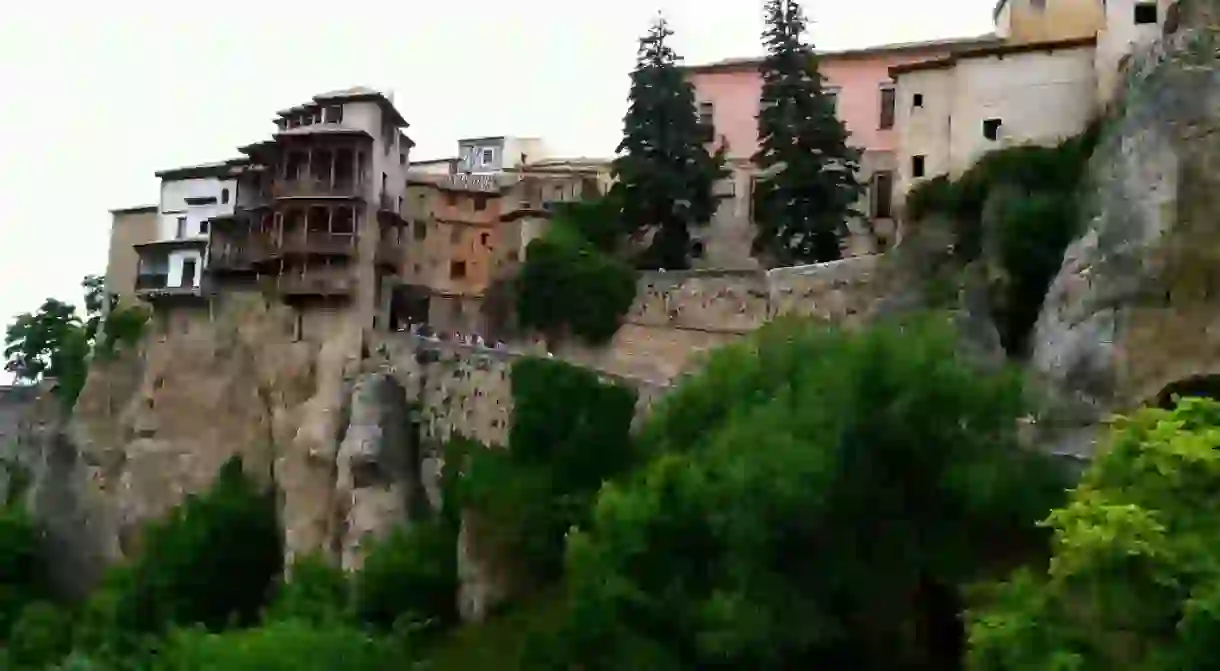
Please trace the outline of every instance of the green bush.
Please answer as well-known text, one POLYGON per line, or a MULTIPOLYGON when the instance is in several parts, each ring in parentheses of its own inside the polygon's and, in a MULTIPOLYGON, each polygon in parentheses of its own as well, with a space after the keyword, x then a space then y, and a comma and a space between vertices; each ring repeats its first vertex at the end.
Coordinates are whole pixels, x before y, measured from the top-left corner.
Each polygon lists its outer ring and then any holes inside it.
POLYGON ((361 621, 388 631, 402 621, 422 623, 433 629, 456 622, 457 584, 457 529, 442 519, 434 519, 415 523, 408 529, 396 529, 388 536, 373 545, 360 572, 355 575, 355 613, 361 621))
POLYGON ((554 338, 570 333, 596 344, 608 341, 614 335, 635 297, 637 272, 624 261, 589 241, 577 226, 558 218, 548 233, 530 243, 518 277, 515 283, 517 315, 521 327, 534 329, 554 338))
POLYGON ((44 570, 39 530, 22 507, 13 506, 0 507, 0 638, 9 631, 25 607, 33 601, 46 596, 48 587, 44 570))
POLYGON ((1175 410, 1143 409, 1117 423, 1109 445, 1099 452, 1064 508, 1054 511, 1044 523, 1054 531, 1051 565, 1040 578, 1023 571, 999 588, 990 603, 975 609, 970 618, 970 667, 979 671, 1014 671, 1028 669, 1139 669, 1151 671, 1216 668, 1215 642, 1220 639, 1220 501, 1220 404, 1211 399, 1182 399, 1175 410))
POLYGON ((25 607, 10 631, 7 644, 9 668, 16 669, 42 670, 61 660, 70 652, 72 644, 72 623, 69 613, 48 601, 36 601, 25 607))
POLYGON ((478 446, 448 460, 466 462, 456 495, 462 505, 479 511, 491 536, 489 542, 522 565, 530 580, 541 585, 557 579, 562 572, 564 539, 569 528, 586 524, 593 498, 603 482, 624 473, 638 462, 629 434, 636 400, 635 391, 625 386, 602 382, 595 372, 552 359, 530 358, 516 362, 512 371, 513 410, 507 450, 478 446))
POLYGON ((1095 123, 1084 133, 1052 147, 1027 145, 987 153, 955 182, 944 175, 914 186, 907 198, 907 218, 915 222, 939 216, 952 222, 954 256, 962 265, 981 259, 990 248, 999 279, 992 287, 992 305, 1005 350, 1014 357, 1027 355, 1028 341, 1049 286, 1061 265, 1066 248, 1079 233, 1081 220, 1080 191, 1088 161, 1097 143, 1100 125, 1095 123), (985 229, 984 210, 993 202, 995 209, 993 229, 985 229))
POLYGON ((107 317, 102 326, 102 336, 97 339, 96 343, 95 354, 104 359, 112 358, 121 348, 132 346, 138 342, 145 330, 151 315, 150 311, 140 306, 128 306, 126 307, 116 307, 107 317))
POLYGON ((190 625, 199 624, 216 630, 233 622, 248 624, 256 621, 282 569, 282 550, 274 496, 254 483, 243 473, 241 459, 236 456, 224 464, 211 488, 200 496, 190 496, 166 518, 151 525, 145 533, 144 550, 131 566, 118 568, 109 590, 99 595, 100 618, 113 617, 112 625, 126 632, 155 633, 172 624, 190 625))
POLYGON ((1063 487, 1057 471, 1045 459, 1017 448, 1016 420, 1023 412, 1021 385, 1015 373, 981 374, 956 358, 954 337, 942 320, 928 319, 849 334, 796 321, 771 324, 751 340, 714 353, 706 370, 685 381, 650 420, 641 437, 658 457, 641 473, 600 490, 590 528, 572 535, 568 548, 569 615, 552 640, 558 668, 611 669, 952 668, 962 655, 956 590, 1000 557, 1038 551, 1044 539, 1034 524, 1058 499, 1063 487))
POLYGON ((347 576, 342 569, 318 555, 310 555, 293 563, 290 578, 281 584, 277 594, 264 619, 268 621, 299 620, 319 625, 347 621, 350 617, 351 586, 347 576))
POLYGON ((202 628, 175 631, 170 637, 166 648, 153 667, 157 671, 333 671, 339 669, 354 671, 383 671, 387 669, 409 668, 407 659, 398 645, 389 639, 375 637, 357 628, 335 624, 323 626, 300 621, 290 620, 270 623, 257 628, 214 633, 202 628))

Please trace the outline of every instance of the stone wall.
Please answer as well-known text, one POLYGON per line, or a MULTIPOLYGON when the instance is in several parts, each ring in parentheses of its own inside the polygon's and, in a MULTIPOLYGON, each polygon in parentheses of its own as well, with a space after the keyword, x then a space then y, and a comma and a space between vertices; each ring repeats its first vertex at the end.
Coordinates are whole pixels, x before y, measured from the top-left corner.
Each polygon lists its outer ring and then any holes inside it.
POLYGON ((882 300, 888 297, 892 285, 885 270, 883 255, 850 258, 836 262, 761 271, 695 271, 647 273, 640 279, 636 298, 619 331, 606 347, 590 347, 575 341, 556 345, 554 353, 566 360, 615 374, 663 383, 695 367, 703 353, 737 339, 779 315, 809 316, 854 326, 875 313, 882 300))

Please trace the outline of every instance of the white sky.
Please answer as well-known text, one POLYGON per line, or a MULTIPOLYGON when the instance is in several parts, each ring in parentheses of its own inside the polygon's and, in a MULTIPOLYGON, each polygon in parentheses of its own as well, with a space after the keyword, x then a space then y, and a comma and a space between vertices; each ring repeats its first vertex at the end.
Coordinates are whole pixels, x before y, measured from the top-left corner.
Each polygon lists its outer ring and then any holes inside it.
MULTIPOLYGON (((156 202, 155 170, 236 156, 236 147, 268 136, 274 111, 305 101, 314 93, 361 84, 392 91, 417 144, 412 159, 452 156, 457 138, 484 135, 537 135, 563 155, 610 156, 617 144, 637 39, 659 8, 665 11, 676 32, 674 45, 689 64, 760 53, 761 0, 545 0, 434 2, 415 0, 217 0, 195 3, 160 0, 62 3, 36 0, 6 3, 0 17, 0 307, 0 325, 51 296, 80 303, 79 280, 84 274, 104 272, 111 208, 156 202)), ((805 0, 816 46, 831 49, 989 32, 993 0, 805 0)))

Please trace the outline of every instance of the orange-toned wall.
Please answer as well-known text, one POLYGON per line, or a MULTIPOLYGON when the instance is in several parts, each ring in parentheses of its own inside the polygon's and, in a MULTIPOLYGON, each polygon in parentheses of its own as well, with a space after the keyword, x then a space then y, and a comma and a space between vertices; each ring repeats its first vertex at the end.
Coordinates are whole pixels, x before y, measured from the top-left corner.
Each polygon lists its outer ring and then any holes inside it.
MULTIPOLYGON (((942 47, 891 53, 839 56, 831 55, 823 56, 820 62, 820 71, 827 80, 826 86, 838 88, 838 112, 851 134, 849 144, 867 151, 893 151, 896 144, 894 130, 880 130, 880 91, 882 84, 892 82, 888 70, 895 65, 940 57, 948 54, 948 49, 942 47)), ((756 69, 747 67, 724 72, 692 72, 690 76, 699 102, 713 102, 713 119, 717 135, 728 139, 730 158, 748 159, 757 149, 757 116, 761 86, 761 77, 756 69)))

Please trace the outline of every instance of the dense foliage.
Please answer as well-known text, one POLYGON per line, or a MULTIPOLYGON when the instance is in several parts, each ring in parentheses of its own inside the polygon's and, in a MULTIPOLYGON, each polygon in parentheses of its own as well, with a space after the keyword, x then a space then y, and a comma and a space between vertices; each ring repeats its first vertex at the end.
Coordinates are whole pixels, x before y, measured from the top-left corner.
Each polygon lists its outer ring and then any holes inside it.
POLYGON ((992 596, 993 602, 973 613, 971 631, 971 664, 980 671, 1039 669, 1137 669, 1151 671, 1216 668, 1215 643, 1220 629, 1220 517, 1220 403, 1209 399, 1183 399, 1175 410, 1144 409, 1118 422, 1108 448, 1098 455, 1065 506, 1051 514, 1045 524, 1054 530, 1053 559, 1042 578, 1023 570, 992 596))
POLYGON ((1096 124, 1087 131, 1054 147, 1022 146, 990 152, 955 182, 942 175, 913 187, 906 203, 908 218, 918 222, 941 217, 952 223, 954 254, 959 263, 984 262, 990 271, 993 312, 1005 349, 1016 358, 1028 354, 1028 340, 1050 284, 1061 265, 1065 249, 1079 233, 1083 217, 1080 188, 1088 160, 1097 142, 1099 128, 1096 124))
POLYGON ((635 298, 637 273, 615 253, 616 237, 605 229, 615 221, 602 202, 569 206, 558 213, 547 234, 529 243, 524 262, 514 284, 517 319, 521 327, 538 331, 555 340, 569 333, 597 345, 612 338, 635 298))
POLYGON ((624 118, 624 136, 617 150, 620 154, 613 164, 614 184, 611 193, 621 210, 620 220, 626 232, 637 238, 649 236, 650 247, 640 260, 641 267, 668 269, 689 268, 692 238, 690 228, 707 224, 716 209, 713 183, 723 176, 724 152, 709 153, 705 146, 712 139, 697 113, 693 87, 678 66, 680 59, 667 41, 673 33, 664 18, 658 17, 646 36, 640 39, 635 69, 631 74, 629 108, 624 118))
POLYGON ((594 372, 552 359, 525 359, 514 364, 512 375, 514 405, 508 449, 492 449, 467 443, 464 451, 450 456, 466 463, 457 495, 463 506, 478 513, 488 531, 488 539, 505 557, 519 560, 522 582, 543 585, 553 583, 561 573, 566 533, 571 526, 586 523, 595 496, 604 481, 626 472, 635 462, 629 434, 636 398, 633 389, 602 382, 594 372))
POLYGON ((115 295, 105 296, 102 277, 86 276, 81 284, 85 292, 86 313, 83 320, 74 305, 48 297, 36 312, 19 314, 6 330, 4 355, 6 359, 5 369, 20 381, 34 382, 46 377, 58 379, 56 392, 67 407, 71 408, 84 385, 87 374, 89 352, 97 342, 104 354, 112 354, 119 345, 134 343, 139 337, 148 318, 147 311, 139 307, 118 307, 115 295), (101 318, 104 301, 109 301, 112 311, 103 328, 101 318))
POLYGON ((1017 448, 1015 432, 1022 406, 1019 380, 1010 374, 981 375, 956 359, 953 338, 941 322, 930 320, 850 335, 797 322, 769 326, 749 342, 717 352, 704 370, 663 402, 641 439, 656 457, 640 475, 601 490, 591 527, 572 536, 567 553, 572 615, 553 645, 570 656, 562 661, 588 669, 953 668, 961 654, 957 586, 984 573, 990 562, 1039 547, 1036 526, 1062 490, 1055 470, 1042 458, 1017 448))
POLYGON ((752 160, 766 176, 758 181, 754 196, 757 231, 753 249, 780 265, 833 261, 841 258, 841 247, 848 234, 848 220, 861 214, 854 208, 864 189, 854 175, 858 168, 859 152, 847 146, 848 131, 836 114, 834 98, 826 93, 813 46, 803 39, 807 23, 796 0, 768 0, 764 9, 766 26, 763 39, 767 52, 760 69, 763 81, 758 119, 759 148, 752 160))
POLYGON ((457 619, 456 600, 457 586, 456 547, 458 531, 456 526, 442 517, 418 522, 407 529, 397 529, 374 545, 362 569, 354 578, 354 603, 356 616, 363 622, 389 631, 405 621, 436 628, 454 624, 457 619))

